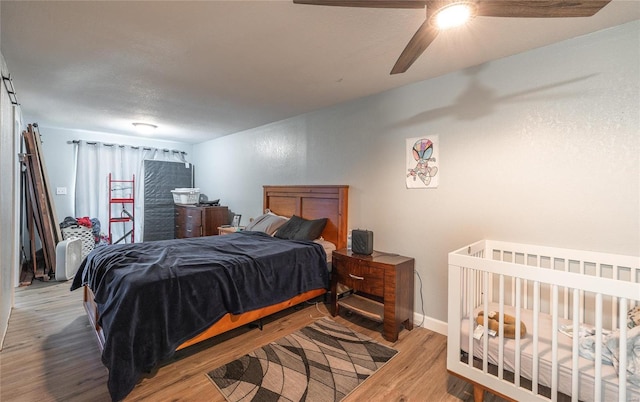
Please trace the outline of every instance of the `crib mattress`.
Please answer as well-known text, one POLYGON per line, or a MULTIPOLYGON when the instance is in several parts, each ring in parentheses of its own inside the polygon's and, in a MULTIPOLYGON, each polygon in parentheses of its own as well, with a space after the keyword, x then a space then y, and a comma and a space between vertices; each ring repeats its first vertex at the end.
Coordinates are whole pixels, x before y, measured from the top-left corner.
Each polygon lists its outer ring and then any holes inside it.
MULTIPOLYGON (((594 398, 594 383, 595 361, 579 357, 579 394, 578 398, 582 401, 607 401, 618 400, 618 376, 613 366, 602 364, 602 397, 594 398)), ((552 324, 551 315, 539 313, 539 339, 538 350, 539 354, 538 383, 547 387, 551 387, 551 363, 552 352, 551 348, 552 324)), ((568 336, 558 333, 558 370, 559 374, 558 383, 559 391, 567 395, 571 395, 572 339, 568 336)), ((533 343, 533 311, 521 309, 521 318, 527 328, 527 335, 521 339, 521 376, 532 379, 533 343)), ((504 370, 515 372, 515 339, 507 339, 504 344, 504 355, 503 364, 504 370)), ((488 363, 498 365, 498 336, 489 338, 488 363)), ((461 330, 461 348, 468 354, 469 336, 468 319, 463 319, 461 330)), ((627 383, 627 400, 640 400, 640 387, 627 383)), ((475 357, 482 359, 484 348, 484 339, 474 340, 473 347, 473 353, 475 357)), ((513 307, 504 306, 505 314, 515 315, 513 307)), ((499 307, 498 303, 490 303, 488 310, 498 311, 499 307)), ((571 321, 559 318, 559 326, 564 324, 571 325, 571 321)), ((480 307, 473 316, 476 317, 480 307)), ((473 328, 477 325, 474 321, 473 328)))

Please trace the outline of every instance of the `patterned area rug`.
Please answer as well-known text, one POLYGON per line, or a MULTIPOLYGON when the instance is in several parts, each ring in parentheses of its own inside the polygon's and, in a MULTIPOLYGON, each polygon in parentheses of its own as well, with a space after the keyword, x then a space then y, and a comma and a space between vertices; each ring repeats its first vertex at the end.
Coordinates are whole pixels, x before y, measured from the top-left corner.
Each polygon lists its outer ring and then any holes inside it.
POLYGON ((394 356, 397 351, 374 341, 343 326, 328 318, 322 318, 314 323, 206 374, 230 402, 245 401, 308 401, 313 402, 340 401, 394 356))

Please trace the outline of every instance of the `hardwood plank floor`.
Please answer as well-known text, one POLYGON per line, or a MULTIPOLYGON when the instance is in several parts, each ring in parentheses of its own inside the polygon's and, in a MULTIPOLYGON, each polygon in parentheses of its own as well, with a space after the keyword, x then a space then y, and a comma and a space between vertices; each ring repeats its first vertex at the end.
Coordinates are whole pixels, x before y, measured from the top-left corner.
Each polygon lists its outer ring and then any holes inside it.
MULTIPOLYGON (((108 371, 101 362, 98 346, 81 303, 81 291, 69 292, 70 282, 35 282, 32 286, 17 288, 15 296, 16 305, 12 312, 3 349, 0 353, 0 401, 110 401, 106 385, 108 371)), ((224 398, 206 377, 206 372, 300 328, 329 313, 321 302, 316 305, 307 304, 298 310, 290 309, 266 319, 263 330, 244 327, 178 352, 172 360, 141 380, 125 401, 202 401, 223 402, 224 398)), ((381 325, 356 316, 348 317, 343 310, 335 320, 380 342, 395 348, 401 353, 346 398, 345 402, 366 401, 473 401, 472 388, 463 381, 448 376, 446 372, 446 337, 422 328, 401 332, 397 343, 386 342, 381 335, 381 325)), ((498 401, 491 396, 485 401, 498 401)))

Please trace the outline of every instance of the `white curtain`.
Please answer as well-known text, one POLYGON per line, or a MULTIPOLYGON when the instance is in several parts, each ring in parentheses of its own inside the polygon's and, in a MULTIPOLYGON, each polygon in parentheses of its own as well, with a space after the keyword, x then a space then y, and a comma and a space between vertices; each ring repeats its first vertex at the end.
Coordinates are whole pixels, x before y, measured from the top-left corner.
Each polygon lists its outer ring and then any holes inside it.
MULTIPOLYGON (((74 209, 76 218, 81 217, 97 218, 101 225, 101 233, 109 235, 109 206, 113 217, 126 216, 124 209, 134 216, 134 242, 143 241, 144 215, 144 160, 156 160, 177 161, 187 163, 182 152, 146 147, 138 147, 87 141, 73 141, 76 148, 75 196, 75 204, 74 209), (131 188, 130 183, 112 183, 112 188, 115 198, 126 197, 131 193, 135 200, 135 206, 132 211, 131 205, 114 204, 110 206, 109 201, 109 173, 113 180, 134 180, 136 188, 131 188)), ((131 223, 111 223, 111 235, 114 242, 126 234, 131 228, 131 223)), ((130 242, 130 234, 121 242, 130 242)))

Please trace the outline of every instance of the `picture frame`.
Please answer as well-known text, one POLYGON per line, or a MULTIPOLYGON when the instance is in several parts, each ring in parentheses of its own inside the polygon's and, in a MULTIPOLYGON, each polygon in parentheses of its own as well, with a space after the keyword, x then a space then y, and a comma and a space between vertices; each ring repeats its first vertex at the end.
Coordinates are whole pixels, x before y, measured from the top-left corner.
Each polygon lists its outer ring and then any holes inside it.
POLYGON ((240 225, 241 218, 241 214, 235 214, 232 221, 232 226, 236 228, 238 228, 240 225))

